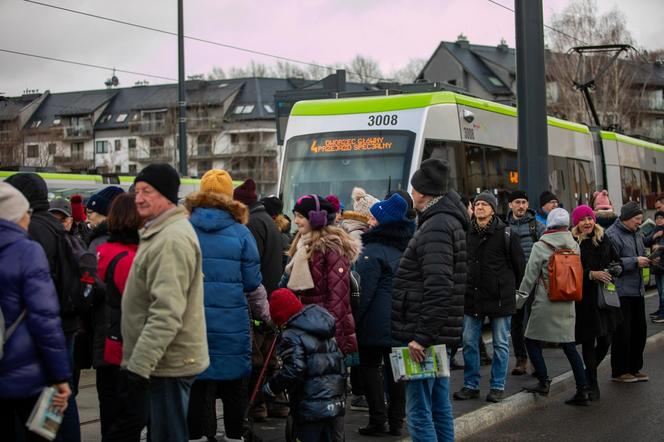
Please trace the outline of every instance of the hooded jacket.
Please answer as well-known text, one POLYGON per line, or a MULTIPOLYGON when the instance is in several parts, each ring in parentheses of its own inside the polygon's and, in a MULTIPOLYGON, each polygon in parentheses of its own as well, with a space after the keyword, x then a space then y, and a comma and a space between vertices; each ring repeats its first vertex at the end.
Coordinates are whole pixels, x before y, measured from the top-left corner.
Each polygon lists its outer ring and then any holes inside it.
POLYGON ((243 204, 218 193, 197 192, 188 196, 184 205, 191 211, 190 221, 200 242, 203 262, 205 314, 210 365, 208 369, 199 375, 196 379, 209 380, 235 380, 249 375, 251 371, 251 338, 249 305, 245 293, 253 292, 261 285, 260 259, 254 238, 245 224, 248 218, 248 210, 243 204))
POLYGON ((465 297, 464 314, 468 315, 496 317, 513 315, 516 310, 516 306, 514 294, 518 283, 520 283, 525 267, 525 261, 520 240, 515 233, 510 231, 509 239, 506 238, 505 225, 497 216, 494 216, 484 231, 479 232, 471 226, 468 233, 467 247, 468 265, 468 277, 465 297))
POLYGON ((163 213, 140 232, 140 244, 126 284, 121 306, 122 310, 123 367, 145 378, 152 376, 171 377, 184 377, 198 375, 209 366, 203 298, 202 258, 197 236, 187 218, 184 207, 175 207, 163 213))
POLYGON ((622 274, 616 280, 615 285, 620 297, 627 296, 637 297, 645 295, 642 273, 642 268, 639 267, 637 257, 641 256, 645 256, 645 249, 643 241, 643 235, 639 232, 632 232, 617 218, 613 225, 606 230, 606 234, 610 239, 619 257, 622 264, 623 270, 622 274))
POLYGON ((4 355, 0 362, 0 397, 7 398, 33 397, 39 394, 44 387, 51 384, 64 382, 69 379, 71 374, 68 354, 59 316, 59 304, 44 251, 37 243, 30 240, 26 232, 16 224, 5 220, 0 220, 0 300, 0 307, 7 326, 13 324, 25 308, 27 314, 10 338, 4 345, 4 355))
MULTIPOLYGON (((60 260, 65 259, 59 256, 58 245, 66 233, 62 225, 48 210, 50 206, 48 200, 48 189, 44 180, 38 175, 31 173, 18 173, 7 178, 6 181, 15 187, 26 197, 33 211, 28 229, 29 237, 41 245, 45 252, 51 275, 57 291, 59 300, 65 299, 62 292, 62 282, 58 273, 60 260)), ((77 319, 74 313, 61 313, 61 320, 63 331, 67 334, 73 334, 77 329, 77 319)), ((79 275, 72 275, 73 278, 79 275)))
POLYGON ((247 227, 254 237, 260 258, 261 264, 260 270, 263 278, 263 284, 269 294, 278 288, 279 281, 283 273, 283 244, 281 234, 274 221, 268 213, 262 203, 258 202, 250 207, 247 227))
POLYGON ((467 209, 455 191, 451 191, 418 216, 418 228, 403 255, 395 278, 392 307, 392 335, 401 345, 414 340, 425 347, 439 344, 456 345, 460 343, 463 314, 464 296, 466 289, 467 267, 466 233, 469 223, 467 209))
POLYGON ((317 304, 328 310, 336 320, 336 339, 341 350, 345 355, 357 351, 357 342, 355 330, 355 324, 350 305, 350 276, 351 264, 356 261, 360 251, 361 245, 340 228, 328 226, 324 230, 320 240, 310 246, 312 249, 309 261, 309 267, 314 284, 313 288, 298 293, 303 304, 317 304))
POLYGON ((362 235, 363 249, 356 265, 356 270, 360 276, 361 286, 360 306, 356 315, 357 321, 356 326, 358 341, 361 346, 384 347, 390 347, 394 342, 391 337, 391 314, 394 277, 398 269, 400 260, 415 230, 415 223, 411 221, 401 221, 373 227, 362 235))
POLYGON ((530 339, 556 343, 567 343, 575 341, 575 306, 573 301, 565 302, 553 302, 549 300, 548 291, 549 283, 548 264, 553 251, 543 241, 558 249, 562 248, 571 249, 579 254, 579 246, 568 230, 547 230, 542 237, 533 247, 530 258, 526 266, 524 277, 517 292, 517 307, 521 308, 529 296, 534 296, 530 315, 524 335, 530 339))
POLYGON ((507 215, 506 222, 510 229, 520 240, 521 247, 524 254, 525 260, 527 263, 533 245, 536 241, 531 233, 531 226, 534 222, 535 230, 535 238, 538 240, 545 231, 545 225, 538 221, 535 216, 535 211, 528 208, 523 217, 517 220, 513 215, 512 211, 509 211, 507 215))
POLYGON ((103 244, 107 242, 109 237, 108 222, 105 220, 95 227, 91 229, 86 237, 85 242, 88 248, 88 250, 94 253, 96 252, 98 246, 103 244))
POLYGON ((297 422, 313 422, 345 415, 345 394, 346 372, 342 354, 335 340, 335 319, 322 307, 315 305, 308 305, 300 312, 290 318, 278 344, 277 353, 282 362, 282 367, 267 383, 268 389, 275 395, 287 390, 289 397, 291 414, 297 422))

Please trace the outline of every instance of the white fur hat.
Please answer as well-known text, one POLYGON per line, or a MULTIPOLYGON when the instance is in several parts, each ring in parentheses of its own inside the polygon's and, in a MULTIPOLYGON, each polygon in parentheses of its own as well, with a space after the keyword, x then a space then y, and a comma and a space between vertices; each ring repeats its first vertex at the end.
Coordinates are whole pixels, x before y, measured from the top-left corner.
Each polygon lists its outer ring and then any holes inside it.
POLYGON ((22 193, 10 184, 4 182, 0 182, 0 219, 6 220, 12 222, 17 223, 21 220, 28 210, 30 206, 27 200, 22 193))
POLYGON ((351 197, 354 211, 359 213, 368 217, 371 216, 370 208, 376 203, 380 201, 373 196, 367 193, 364 189, 359 187, 356 187, 352 189, 351 197))

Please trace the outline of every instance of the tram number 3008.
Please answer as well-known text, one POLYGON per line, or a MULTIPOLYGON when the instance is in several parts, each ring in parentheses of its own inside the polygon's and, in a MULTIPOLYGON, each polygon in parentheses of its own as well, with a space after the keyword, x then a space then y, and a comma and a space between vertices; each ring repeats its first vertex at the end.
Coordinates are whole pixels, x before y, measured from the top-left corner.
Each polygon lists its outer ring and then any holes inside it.
POLYGON ((368 126, 385 126, 389 125, 394 126, 398 124, 398 115, 392 115, 386 114, 388 115, 370 115, 368 118, 368 126))

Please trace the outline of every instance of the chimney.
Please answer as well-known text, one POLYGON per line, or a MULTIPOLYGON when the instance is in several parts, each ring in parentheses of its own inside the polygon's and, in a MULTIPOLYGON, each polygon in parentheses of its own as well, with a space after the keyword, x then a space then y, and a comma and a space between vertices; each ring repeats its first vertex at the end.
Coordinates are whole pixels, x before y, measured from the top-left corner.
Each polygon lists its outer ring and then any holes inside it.
POLYGON ((509 48, 505 39, 503 38, 501 38, 501 40, 497 48, 499 52, 507 52, 509 48))
POLYGON ((467 49, 469 46, 469 41, 467 37, 462 33, 457 37, 455 44, 461 48, 467 49))

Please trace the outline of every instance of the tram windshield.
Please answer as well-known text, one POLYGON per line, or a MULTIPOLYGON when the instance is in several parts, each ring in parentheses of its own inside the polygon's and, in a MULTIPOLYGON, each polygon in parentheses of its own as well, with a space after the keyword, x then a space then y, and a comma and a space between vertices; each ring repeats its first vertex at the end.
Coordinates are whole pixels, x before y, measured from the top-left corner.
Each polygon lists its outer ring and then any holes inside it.
POLYGON ((285 158, 282 173, 281 189, 285 212, 289 213, 294 204, 294 200, 301 195, 315 193, 323 196, 334 194, 338 196, 347 209, 351 207, 350 198, 353 187, 361 187, 377 198, 382 199, 388 191, 407 188, 415 134, 409 131, 376 130, 378 131, 349 131, 320 133, 295 137, 288 140, 285 151, 285 158))

